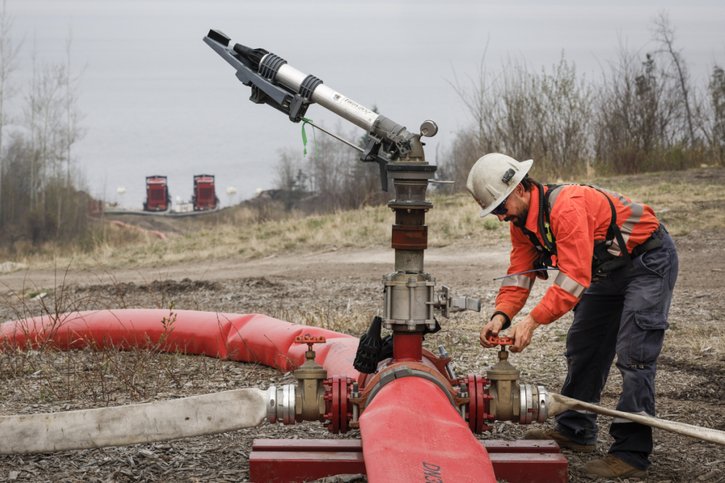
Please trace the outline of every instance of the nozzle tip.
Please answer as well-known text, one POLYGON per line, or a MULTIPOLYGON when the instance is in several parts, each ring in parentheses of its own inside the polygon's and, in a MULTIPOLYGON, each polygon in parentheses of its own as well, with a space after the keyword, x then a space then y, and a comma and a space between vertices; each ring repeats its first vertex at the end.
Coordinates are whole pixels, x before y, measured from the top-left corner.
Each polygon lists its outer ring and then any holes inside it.
POLYGON ((223 45, 227 48, 231 39, 225 34, 219 30, 210 29, 209 33, 207 35, 210 39, 223 45))

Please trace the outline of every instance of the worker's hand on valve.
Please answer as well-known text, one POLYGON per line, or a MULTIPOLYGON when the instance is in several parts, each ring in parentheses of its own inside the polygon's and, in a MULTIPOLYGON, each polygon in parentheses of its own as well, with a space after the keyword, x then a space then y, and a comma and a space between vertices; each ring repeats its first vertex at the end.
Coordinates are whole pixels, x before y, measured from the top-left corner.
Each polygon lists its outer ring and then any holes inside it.
POLYGON ((534 332, 540 325, 528 314, 522 321, 512 326, 510 336, 515 341, 510 347, 511 352, 522 352, 531 342, 534 332))
POLYGON ((487 341, 487 338, 491 336, 496 337, 499 333, 504 325, 505 321, 504 317, 500 315, 495 315, 490 321, 485 324, 480 333, 480 341, 481 345, 485 348, 489 348, 497 346, 496 344, 492 344, 487 341))

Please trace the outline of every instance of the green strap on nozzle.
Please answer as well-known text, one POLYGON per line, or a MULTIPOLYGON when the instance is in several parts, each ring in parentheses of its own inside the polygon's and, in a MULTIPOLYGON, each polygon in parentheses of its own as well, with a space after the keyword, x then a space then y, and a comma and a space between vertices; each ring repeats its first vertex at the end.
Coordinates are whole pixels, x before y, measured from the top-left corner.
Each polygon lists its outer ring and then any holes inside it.
MULTIPOLYGON (((311 119, 303 117, 302 119, 301 134, 303 146, 303 152, 305 157, 307 154, 307 136, 305 127, 309 123, 314 127, 313 121, 311 119)), ((316 140, 314 129, 313 130, 313 140, 317 141, 316 140)))

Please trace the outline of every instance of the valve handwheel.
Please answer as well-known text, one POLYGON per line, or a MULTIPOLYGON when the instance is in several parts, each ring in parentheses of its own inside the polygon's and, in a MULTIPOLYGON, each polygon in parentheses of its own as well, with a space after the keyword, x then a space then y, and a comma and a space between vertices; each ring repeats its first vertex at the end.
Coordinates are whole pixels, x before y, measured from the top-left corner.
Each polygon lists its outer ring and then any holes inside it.
POLYGON ((486 340, 489 344, 496 345, 504 346, 509 345, 513 345, 514 339, 510 337, 506 336, 487 336, 486 340))
POLYGON ((298 344, 302 344, 303 343, 308 345, 308 350, 311 351, 313 350, 313 345, 319 343, 325 343, 326 341, 325 336, 313 336, 308 333, 303 335, 299 335, 295 337, 294 342, 298 344))

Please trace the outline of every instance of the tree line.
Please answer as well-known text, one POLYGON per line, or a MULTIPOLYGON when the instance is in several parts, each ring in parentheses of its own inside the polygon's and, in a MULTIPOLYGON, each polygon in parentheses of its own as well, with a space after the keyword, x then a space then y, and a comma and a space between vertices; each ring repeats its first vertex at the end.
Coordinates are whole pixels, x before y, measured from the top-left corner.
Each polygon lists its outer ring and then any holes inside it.
POLYGON ((65 46, 66 58, 64 62, 56 64, 39 63, 34 52, 31 59, 33 67, 31 79, 21 87, 14 75, 19 62, 22 42, 14 43, 12 35, 13 18, 7 13, 4 1, 0 11, 0 243, 9 252, 26 245, 36 247, 49 240, 60 243, 77 241, 89 233, 88 208, 90 197, 79 189, 80 175, 75 162, 73 146, 84 134, 80 124, 81 116, 78 107, 78 79, 71 67, 71 41, 69 36, 65 46))
MULTIPOLYGON (((439 156, 439 178, 456 181, 452 189, 462 191, 470 167, 483 153, 500 151, 519 159, 535 159, 534 175, 543 180, 574 179, 593 174, 623 174, 655 170, 685 169, 705 163, 725 165, 725 69, 715 63, 704 86, 693 83, 686 61, 677 46, 675 33, 666 14, 660 14, 653 22, 654 49, 642 55, 621 49, 616 60, 608 64, 599 80, 591 81, 577 73, 575 65, 564 57, 553 68, 533 70, 523 62, 511 61, 496 72, 488 71, 483 61, 477 75, 464 83, 455 79, 450 83, 470 115, 471 124, 457 132, 439 156)), ((79 77, 72 68, 70 35, 66 43, 66 61, 56 64, 40 64, 33 53, 32 77, 21 86, 15 76, 22 45, 12 42, 12 21, 3 3, 0 12, 0 247, 11 252, 18 246, 38 247, 46 242, 71 243, 90 241, 91 229, 88 208, 91 198, 82 189, 82 174, 77 166, 74 149, 84 132, 78 107, 79 77)), ((292 149, 281 150, 276 166, 275 197, 288 210, 301 207, 306 211, 335 211, 384 202, 390 195, 381 192, 378 166, 359 162, 359 152, 323 134, 309 135, 306 157, 292 149)), ((350 139, 355 135, 343 132, 342 136, 350 139)), ((364 135, 357 144, 365 146, 364 135)))
MULTIPOLYGON (((287 211, 295 208, 307 212, 324 212, 358 208, 363 206, 379 204, 389 198, 389 194, 381 192, 381 182, 377 164, 361 162, 359 151, 325 134, 313 134, 304 148, 307 156, 300 156, 299 150, 289 148, 280 151, 276 167, 276 178, 277 198, 287 211)), ((357 145, 362 148, 366 144, 367 134, 358 139, 357 145)), ((340 133, 341 137, 351 139, 356 135, 352 133, 340 133)))
MULTIPOLYGON (((485 153, 502 152, 519 159, 535 159, 533 175, 543 180, 576 179, 593 175, 626 174, 659 170, 678 170, 708 164, 725 165, 725 70, 715 63, 705 86, 698 86, 693 81, 682 53, 677 47, 675 32, 665 12, 653 19, 653 49, 642 56, 621 48, 616 60, 605 66, 600 80, 592 81, 577 73, 576 66, 562 55, 560 62, 549 69, 533 70, 523 62, 510 61, 498 72, 489 72, 482 60, 478 74, 464 83, 455 78, 451 83, 471 117, 470 125, 456 133, 438 161, 440 178, 454 180, 453 190, 463 191, 468 173, 474 162, 485 153)), ((278 165, 278 188, 295 192, 308 191, 327 201, 324 206, 331 209, 356 207, 376 199, 379 189, 377 169, 361 164, 355 151, 333 140, 319 141, 319 148, 305 158, 287 151, 282 153, 278 165)))

